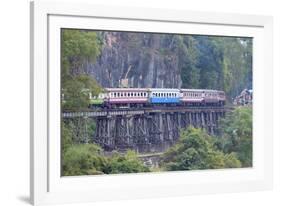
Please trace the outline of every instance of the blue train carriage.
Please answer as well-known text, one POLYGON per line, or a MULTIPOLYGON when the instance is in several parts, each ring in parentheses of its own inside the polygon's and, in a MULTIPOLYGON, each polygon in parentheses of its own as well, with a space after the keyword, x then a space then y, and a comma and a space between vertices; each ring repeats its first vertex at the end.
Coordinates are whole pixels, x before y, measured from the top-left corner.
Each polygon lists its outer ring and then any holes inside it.
POLYGON ((180 103, 180 91, 179 89, 175 89, 157 88, 150 88, 149 91, 149 102, 150 104, 171 105, 176 105, 180 103))

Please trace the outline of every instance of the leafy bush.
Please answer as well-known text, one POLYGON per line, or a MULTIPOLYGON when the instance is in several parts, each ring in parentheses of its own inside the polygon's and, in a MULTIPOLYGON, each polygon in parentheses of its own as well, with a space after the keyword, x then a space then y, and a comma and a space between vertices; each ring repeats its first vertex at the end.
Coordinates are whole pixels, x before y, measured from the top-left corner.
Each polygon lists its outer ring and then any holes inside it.
POLYGON ((67 149, 63 154, 62 163, 63 161, 63 167, 62 171, 64 176, 84 175, 88 175, 103 174, 103 169, 107 163, 107 160, 101 154, 101 148, 96 145, 92 144, 83 144, 77 145, 78 144, 68 147, 67 149))
POLYGON ((200 129, 196 129, 192 127, 189 127, 181 132, 180 139, 178 143, 165 152, 162 158, 161 164, 165 169, 169 171, 180 170, 208 169, 215 169, 232 167, 241 167, 240 161, 236 158, 234 153, 225 155, 224 153, 216 149, 214 145, 214 138, 208 135, 205 131, 200 129))
POLYGON ((131 173, 146 172, 150 171, 148 167, 144 166, 142 162, 138 158, 135 152, 129 151, 124 155, 116 152, 111 156, 107 157, 103 155, 102 149, 98 146, 94 144, 75 144, 67 148, 63 154, 63 166, 62 170, 64 176, 91 175, 104 174, 131 173))
POLYGON ((149 172, 150 171, 148 167, 144 166, 144 164, 138 159, 137 154, 133 151, 129 150, 125 155, 121 155, 118 153, 112 154, 114 155, 110 158, 109 159, 107 167, 107 172, 108 174, 127 173, 149 172))

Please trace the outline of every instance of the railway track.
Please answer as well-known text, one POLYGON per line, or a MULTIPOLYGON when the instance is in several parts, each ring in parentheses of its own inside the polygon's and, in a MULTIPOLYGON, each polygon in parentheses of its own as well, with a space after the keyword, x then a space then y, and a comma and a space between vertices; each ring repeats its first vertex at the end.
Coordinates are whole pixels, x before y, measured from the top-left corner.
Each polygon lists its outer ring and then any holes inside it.
POLYGON ((66 111, 62 113, 62 117, 65 118, 86 117, 103 117, 123 115, 142 115, 154 113, 165 113, 184 112, 182 113, 189 112, 221 112, 230 111, 234 109, 234 107, 217 107, 213 106, 203 107, 161 107, 157 106, 159 107, 147 108, 124 108, 110 109, 96 110, 74 111, 66 111))

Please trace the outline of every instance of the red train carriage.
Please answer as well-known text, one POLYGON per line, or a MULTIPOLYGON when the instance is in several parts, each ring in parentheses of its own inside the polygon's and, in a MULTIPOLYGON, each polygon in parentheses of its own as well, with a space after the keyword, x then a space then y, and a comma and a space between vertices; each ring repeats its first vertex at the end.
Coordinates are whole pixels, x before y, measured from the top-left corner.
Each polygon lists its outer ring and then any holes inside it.
POLYGON ((203 93, 204 90, 192 89, 181 89, 181 101, 183 105, 200 105, 204 102, 204 98, 203 93))
POLYGON ((206 105, 223 105, 225 102, 225 93, 222 91, 212 90, 188 89, 181 89, 181 101, 183 105, 191 105, 195 106, 206 105))

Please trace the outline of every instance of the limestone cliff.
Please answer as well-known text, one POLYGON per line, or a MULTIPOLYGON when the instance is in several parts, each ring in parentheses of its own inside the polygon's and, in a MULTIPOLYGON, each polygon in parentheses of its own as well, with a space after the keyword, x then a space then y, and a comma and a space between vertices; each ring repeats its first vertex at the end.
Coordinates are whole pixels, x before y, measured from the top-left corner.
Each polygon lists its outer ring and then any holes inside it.
POLYGON ((120 83, 120 80, 126 77, 128 80, 128 87, 176 88, 180 88, 182 83, 180 75, 179 58, 177 54, 178 50, 175 40, 176 36, 174 35, 162 34, 123 32, 100 32, 99 34, 103 44, 101 54, 97 59, 95 63, 87 62, 84 65, 85 72, 89 74, 94 78, 104 87, 118 87, 120 83))

